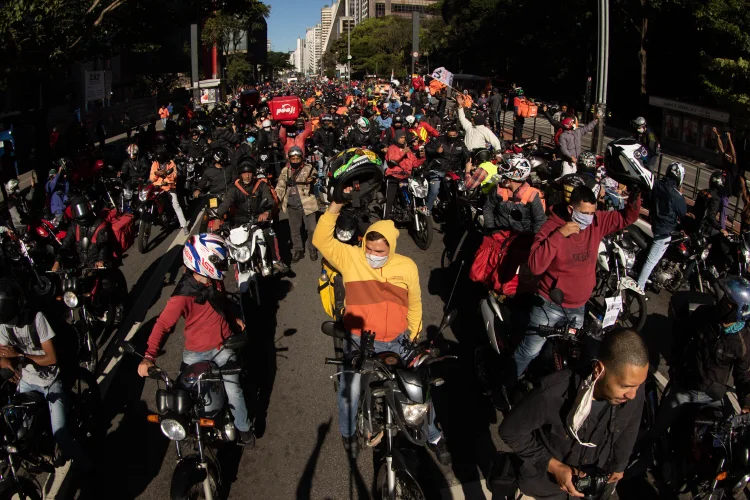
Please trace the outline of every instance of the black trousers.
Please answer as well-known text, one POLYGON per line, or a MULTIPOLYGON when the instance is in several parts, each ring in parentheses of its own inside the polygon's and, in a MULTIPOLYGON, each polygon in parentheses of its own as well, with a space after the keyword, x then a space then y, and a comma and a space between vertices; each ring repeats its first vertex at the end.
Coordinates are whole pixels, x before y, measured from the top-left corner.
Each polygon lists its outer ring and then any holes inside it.
POLYGON ((522 140, 523 136, 523 130, 525 118, 519 115, 514 122, 513 140, 518 141, 522 140))
POLYGON ((391 213, 393 205, 397 196, 400 182, 400 180, 394 178, 388 177, 386 180, 386 203, 383 218, 388 219, 391 213))

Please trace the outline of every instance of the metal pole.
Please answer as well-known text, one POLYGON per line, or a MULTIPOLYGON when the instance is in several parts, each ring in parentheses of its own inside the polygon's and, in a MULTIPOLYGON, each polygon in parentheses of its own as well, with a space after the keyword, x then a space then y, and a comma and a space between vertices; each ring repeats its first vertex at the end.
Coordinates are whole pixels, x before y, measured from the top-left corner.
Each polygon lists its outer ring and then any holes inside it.
POLYGON ((532 139, 536 134, 535 135, 536 127, 536 123, 537 117, 535 114, 534 118, 533 125, 532 135, 531 133, 532 139))
POLYGON ((351 86, 351 61, 352 57, 350 51, 350 36, 351 28, 348 18, 347 21, 347 70, 348 82, 351 86))
POLYGON ((601 154, 604 149, 604 129, 606 113, 606 106, 608 71, 609 47, 609 0, 600 0, 599 11, 599 49, 597 81, 597 94, 598 110, 597 115, 599 116, 596 151, 601 154))
POLYGON ((500 132, 501 136, 500 138, 502 139, 502 135, 504 134, 504 128, 505 116, 507 109, 507 104, 505 110, 503 110, 503 99, 501 99, 500 108, 501 113, 502 117, 501 124, 500 132))

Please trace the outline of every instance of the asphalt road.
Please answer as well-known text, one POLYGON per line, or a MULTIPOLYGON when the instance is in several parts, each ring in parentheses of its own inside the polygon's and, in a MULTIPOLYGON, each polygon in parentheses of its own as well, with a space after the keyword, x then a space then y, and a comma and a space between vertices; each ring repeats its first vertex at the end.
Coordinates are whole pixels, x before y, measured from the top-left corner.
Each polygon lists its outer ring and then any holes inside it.
MULTIPOLYGON (((311 499, 358 499, 371 497, 376 472, 371 451, 364 449, 355 463, 346 458, 339 436, 332 376, 334 368, 323 364, 324 358, 333 354, 332 340, 320 333, 320 324, 326 320, 316 288, 321 265, 306 258, 293 266, 293 275, 269 282, 263 292, 263 306, 249 314, 247 322, 252 341, 242 357, 249 373, 244 382, 247 403, 256 417, 257 446, 252 450, 226 444, 218 449, 226 498, 311 499)), ((155 424, 147 423, 146 416, 153 411, 157 382, 136 375, 137 358, 119 355, 115 345, 126 336, 142 351, 152 327, 183 272, 180 250, 184 237, 176 232, 163 236, 157 247, 141 256, 134 247, 128 252, 123 269, 130 288, 131 311, 124 326, 102 346, 102 366, 108 373, 99 378, 106 393, 102 420, 106 433, 93 450, 100 466, 95 477, 75 477, 70 498, 167 499, 176 457, 174 448, 155 424)), ((442 365, 445 384, 434 391, 435 408, 454 458, 452 467, 441 467, 427 450, 421 453, 420 479, 430 498, 461 499, 486 499, 481 482, 497 450, 505 449, 496 432, 502 418, 474 381, 472 363, 474 349, 484 334, 477 316, 478 290, 465 282, 465 270, 451 305, 462 311, 452 328, 444 334, 444 343, 460 360, 442 365)), ((454 272, 441 270, 442 238, 438 233, 430 250, 420 251, 402 229, 398 250, 418 262, 423 299, 424 323, 431 331, 439 323, 452 286, 454 272)), ((661 353, 669 351, 665 295, 652 297, 648 304, 650 315, 643 333, 652 345, 653 361, 665 367, 661 353)), ((177 375, 184 341, 182 320, 168 339, 157 364, 177 375)), ((638 495, 644 499, 659 497, 646 482, 637 485, 638 495)), ((283 242, 288 236, 288 225, 282 219, 278 232, 283 242)))

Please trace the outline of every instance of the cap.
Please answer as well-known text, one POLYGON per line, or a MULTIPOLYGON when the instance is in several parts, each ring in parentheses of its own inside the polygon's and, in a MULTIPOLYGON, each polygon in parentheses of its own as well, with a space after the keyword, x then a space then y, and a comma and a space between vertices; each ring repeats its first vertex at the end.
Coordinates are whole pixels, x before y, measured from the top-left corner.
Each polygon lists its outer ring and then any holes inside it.
POLYGON ((57 170, 53 169, 50 169, 48 173, 49 176, 52 176, 57 174, 57 170))

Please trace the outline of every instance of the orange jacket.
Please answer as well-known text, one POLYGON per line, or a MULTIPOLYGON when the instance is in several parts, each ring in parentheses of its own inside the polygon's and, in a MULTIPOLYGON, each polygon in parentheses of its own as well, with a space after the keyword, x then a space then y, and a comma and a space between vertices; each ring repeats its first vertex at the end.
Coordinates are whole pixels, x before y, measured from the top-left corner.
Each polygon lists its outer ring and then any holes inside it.
POLYGON ((162 119, 165 118, 169 117, 169 112, 167 107, 161 107, 159 110, 159 114, 162 119))
POLYGON ((177 171, 175 163, 171 160, 170 160, 166 167, 166 171, 172 171, 167 175, 165 177, 157 176, 156 173, 159 169, 160 165, 158 161, 153 161, 151 169, 149 179, 155 186, 161 187, 162 190, 166 191, 170 191, 176 184, 177 171))

